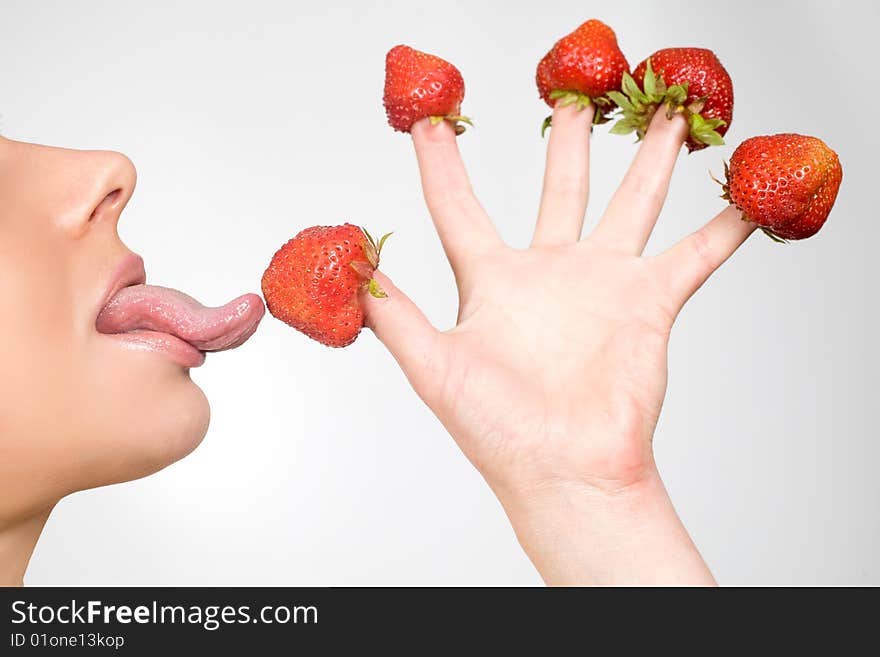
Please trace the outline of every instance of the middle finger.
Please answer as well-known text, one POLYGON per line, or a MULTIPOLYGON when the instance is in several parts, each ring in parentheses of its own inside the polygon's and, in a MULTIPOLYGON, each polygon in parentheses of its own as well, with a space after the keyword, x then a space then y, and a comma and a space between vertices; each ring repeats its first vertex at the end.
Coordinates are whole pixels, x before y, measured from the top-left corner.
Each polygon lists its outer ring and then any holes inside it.
POLYGON ((611 248, 635 255, 641 254, 652 232, 667 195, 669 184, 674 166, 689 129, 686 119, 679 113, 668 119, 661 106, 655 114, 636 156, 620 186, 615 193, 592 237, 608 244, 611 248))

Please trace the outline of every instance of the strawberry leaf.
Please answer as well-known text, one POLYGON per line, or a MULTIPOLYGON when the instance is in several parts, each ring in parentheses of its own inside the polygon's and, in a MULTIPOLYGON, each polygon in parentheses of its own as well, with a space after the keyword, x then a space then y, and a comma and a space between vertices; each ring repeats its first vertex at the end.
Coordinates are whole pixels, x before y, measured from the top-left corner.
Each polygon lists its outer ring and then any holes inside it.
POLYGON ((393 231, 383 235, 380 239, 377 246, 377 255, 381 255, 381 252, 385 242, 393 233, 393 231))
POLYGON ((788 240, 785 239, 776 234, 770 229, 765 227, 761 227, 762 232, 766 235, 772 240, 777 243, 784 244, 788 244, 788 240))
POLYGON ((609 132, 612 134, 625 135, 633 132, 638 128, 633 120, 622 118, 616 122, 609 132))
POLYGON ((657 98, 662 99, 666 94, 668 90, 666 83, 661 74, 656 77, 656 84, 657 98))
POLYGON ((607 96, 623 110, 631 112, 635 112, 636 110, 634 106, 627 97, 627 96, 618 91, 607 91, 607 96))
POLYGON ((462 122, 467 124, 473 127, 474 125, 472 121, 469 117, 457 115, 451 115, 449 116, 441 117, 441 120, 447 120, 455 123, 462 122))
POLYGON ((388 295, 381 287, 377 280, 373 278, 371 278, 368 285, 368 290, 371 295, 375 298, 386 298, 388 295))
POLYGON ((687 98, 687 85, 686 83, 682 85, 674 85, 668 88, 666 95, 668 102, 669 102, 675 105, 682 105, 687 98))
POLYGON ((575 93, 569 90, 560 89, 551 91, 549 98, 552 100, 557 100, 562 99, 562 103, 558 105, 562 107, 572 103, 576 98, 575 93))
POLYGON ((593 101, 590 97, 576 90, 553 90, 549 96, 551 100, 558 100, 555 107, 565 107, 572 104, 576 104, 576 110, 582 110, 592 105, 593 101))
POLYGON ((689 114, 688 119, 690 130, 690 136, 696 141, 708 145, 723 145, 724 141, 721 135, 714 129, 725 123, 719 119, 711 119, 707 120, 698 114, 689 114))
POLYGON ((704 133, 700 133, 696 138, 697 141, 712 146, 720 146, 725 144, 723 137, 718 133, 714 131, 709 131, 704 133))
MULTIPOLYGON (((723 182, 714 176, 711 170, 709 172, 710 178, 722 188, 722 193, 719 197, 731 203, 732 203, 728 182, 723 182)), ((725 171, 725 180, 729 180, 729 171, 728 166, 726 161, 724 161, 725 171)))
POLYGON ((655 97, 657 93, 656 79, 651 66, 650 57, 647 61, 646 71, 644 78, 644 91, 647 96, 651 97, 655 97))
POLYGON ((592 123, 594 125, 601 125, 608 122, 612 120, 612 117, 604 111, 599 110, 595 112, 592 123))
POLYGON ((622 81, 622 90, 628 97, 634 101, 643 102, 648 102, 648 100, 639 88, 635 81, 629 73, 624 73, 622 81))
POLYGON ((699 98, 694 101, 688 105, 688 110, 693 113, 698 114, 704 109, 708 96, 708 95, 699 98))
POLYGON ((544 138, 546 130, 551 127, 552 121, 552 116, 547 116, 542 123, 541 130, 541 137, 544 138))

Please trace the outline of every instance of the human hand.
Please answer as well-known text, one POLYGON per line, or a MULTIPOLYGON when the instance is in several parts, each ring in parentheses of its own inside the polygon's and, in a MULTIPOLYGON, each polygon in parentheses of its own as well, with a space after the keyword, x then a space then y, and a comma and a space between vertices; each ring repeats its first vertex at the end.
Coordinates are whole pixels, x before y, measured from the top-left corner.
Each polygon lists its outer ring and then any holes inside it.
POLYGON ((668 339, 674 320, 687 300, 754 230, 732 206, 664 253, 647 258, 641 255, 664 203, 673 167, 688 131, 684 118, 658 112, 631 166, 594 231, 580 241, 588 197, 589 143, 593 110, 567 107, 554 110, 541 203, 532 245, 524 251, 505 246, 473 193, 449 123, 417 122, 412 131, 426 202, 455 275, 460 301, 457 325, 450 331, 438 332, 404 294, 377 272, 388 299, 364 298, 368 325, 393 354, 419 396, 428 404, 501 500, 526 551, 549 584, 622 581, 709 582, 713 581, 669 503, 653 459, 652 438, 666 390, 668 339))

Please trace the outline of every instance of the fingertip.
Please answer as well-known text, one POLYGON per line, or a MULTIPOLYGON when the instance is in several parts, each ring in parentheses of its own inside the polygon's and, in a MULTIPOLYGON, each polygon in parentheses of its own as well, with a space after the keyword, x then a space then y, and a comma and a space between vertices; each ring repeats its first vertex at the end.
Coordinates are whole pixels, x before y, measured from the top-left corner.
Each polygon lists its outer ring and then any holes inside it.
POLYGON ((430 118, 425 118, 419 120, 414 123, 410 131, 411 136, 417 147, 421 144, 440 143, 455 141, 455 127, 451 121, 443 120, 433 125, 430 118))
POLYGON ((360 290, 361 303, 364 313, 364 322, 366 327, 374 331, 379 317, 386 311, 389 304, 394 304, 400 294, 399 290, 389 278, 381 272, 377 270, 373 272, 373 277, 377 282, 385 295, 384 297, 375 297, 366 287, 360 290))
POLYGON ((734 205, 731 204, 716 216, 715 222, 720 236, 727 233, 732 241, 738 240, 742 241, 758 228, 757 224, 746 219, 742 211, 734 205))
POLYGON ((679 112, 674 113, 670 118, 662 105, 657 110, 652 118, 646 135, 663 136, 681 143, 685 141, 689 132, 688 122, 683 113, 679 112))
POLYGON ((427 364, 436 357, 436 349, 438 332, 414 303, 386 276, 377 270, 373 276, 388 296, 380 298, 373 297, 368 291, 363 292, 364 326, 372 331, 379 341, 383 343, 400 365, 419 393, 423 393, 424 373, 429 370, 427 364))
POLYGON ((579 109, 576 102, 561 107, 558 100, 552 115, 552 126, 554 130, 566 126, 570 126, 591 127, 595 113, 595 106, 591 103, 589 106, 579 109))

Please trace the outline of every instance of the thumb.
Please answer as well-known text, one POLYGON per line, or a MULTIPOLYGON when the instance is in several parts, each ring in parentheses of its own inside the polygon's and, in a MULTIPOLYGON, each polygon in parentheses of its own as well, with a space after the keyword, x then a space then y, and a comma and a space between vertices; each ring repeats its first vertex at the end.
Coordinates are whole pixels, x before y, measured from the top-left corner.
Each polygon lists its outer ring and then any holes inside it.
POLYGON ((421 385, 427 377, 435 378, 429 373, 437 368, 441 335, 412 301, 394 285, 390 279, 379 271, 375 271, 373 276, 388 296, 378 299, 367 292, 362 292, 361 300, 365 313, 365 323, 392 354, 416 390, 420 395, 421 385))

